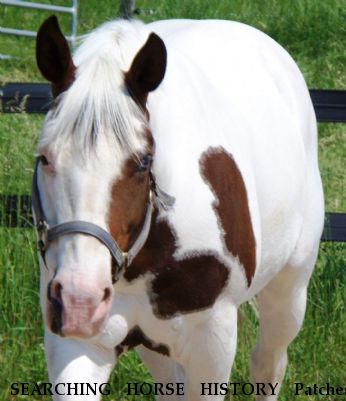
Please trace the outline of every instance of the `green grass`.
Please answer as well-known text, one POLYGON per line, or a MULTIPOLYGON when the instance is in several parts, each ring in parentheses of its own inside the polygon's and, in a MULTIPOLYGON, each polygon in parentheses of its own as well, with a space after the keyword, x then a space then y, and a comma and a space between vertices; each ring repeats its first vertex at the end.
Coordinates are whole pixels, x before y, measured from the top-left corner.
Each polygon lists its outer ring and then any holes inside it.
MULTIPOLYGON (((160 1, 138 0, 136 5, 143 9, 154 9, 154 15, 142 14, 141 18, 146 21, 169 18, 218 18, 238 20, 253 25, 266 32, 289 50, 300 66, 310 87, 346 89, 345 65, 346 9, 344 0, 231 0, 188 0, 164 0, 160 1)), ((34 245, 34 232, 30 229, 0 227, 0 401, 17 400, 8 393, 11 382, 47 382, 42 335, 43 329, 38 296, 38 270, 34 245)), ((346 303, 346 244, 322 244, 317 265, 309 287, 309 299, 305 322, 302 330, 289 349, 290 360, 281 394, 281 401, 303 400, 318 401, 320 397, 292 397, 293 382, 345 385, 346 303)), ((23 114, 11 115, 1 114, 0 119, 0 194, 29 194, 33 163, 33 155, 43 117, 23 114)), ((327 211, 346 211, 346 126, 342 124, 320 124, 319 129, 319 156, 327 211)), ((0 36, 0 53, 11 53, 15 58, 0 62, 0 84, 12 81, 42 81, 34 62, 34 43, 32 39, 0 36)), ((247 382, 249 378, 248 363, 248 354, 256 339, 257 320, 251 308, 243 304, 239 318, 238 350, 232 373, 232 381, 247 382)), ((125 400, 126 382, 147 381, 151 379, 133 351, 121 359, 110 380, 114 393, 107 400, 125 400)), ((112 0, 99 1, 93 0, 80 1, 78 33, 84 33, 106 20, 116 17, 118 13, 118 4, 112 0)), ((35 30, 48 13, 39 13, 0 6, 0 26, 9 26, 35 30)), ((67 33, 69 25, 69 16, 60 18, 67 33)), ((252 400, 252 397, 238 396, 236 400, 252 400)), ((335 401, 336 397, 322 397, 326 401, 335 401)), ((62 0, 57 2, 61 5, 68 5, 69 1, 62 0)), ((44 397, 36 397, 41 400, 49 399, 44 397)), ((28 400, 33 397, 22 397, 28 400)))

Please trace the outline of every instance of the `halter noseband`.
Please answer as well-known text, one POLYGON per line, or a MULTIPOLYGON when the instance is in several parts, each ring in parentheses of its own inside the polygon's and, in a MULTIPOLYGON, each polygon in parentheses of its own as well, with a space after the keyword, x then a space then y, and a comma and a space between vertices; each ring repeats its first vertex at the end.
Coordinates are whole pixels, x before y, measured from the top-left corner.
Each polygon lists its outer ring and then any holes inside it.
POLYGON ((151 172, 150 171, 151 188, 145 217, 142 229, 135 242, 127 252, 123 252, 110 234, 101 227, 93 223, 79 220, 67 222, 50 227, 47 222, 43 210, 39 193, 37 179, 37 175, 39 160, 36 163, 33 177, 31 203, 36 222, 36 228, 38 237, 37 246, 46 267, 45 253, 51 243, 61 236, 69 234, 83 234, 91 236, 97 239, 108 248, 113 260, 113 264, 116 268, 115 276, 117 278, 122 269, 124 269, 131 264, 133 260, 142 248, 147 240, 151 225, 152 215, 154 208, 163 209, 167 210, 173 206, 175 199, 160 189, 157 185, 151 172))

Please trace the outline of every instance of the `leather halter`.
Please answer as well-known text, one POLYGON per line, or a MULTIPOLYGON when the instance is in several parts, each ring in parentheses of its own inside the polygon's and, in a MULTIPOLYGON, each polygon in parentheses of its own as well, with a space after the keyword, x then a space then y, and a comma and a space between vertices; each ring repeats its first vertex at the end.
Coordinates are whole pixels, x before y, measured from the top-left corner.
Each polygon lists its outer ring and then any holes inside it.
POLYGON ((31 201, 32 208, 36 223, 36 227, 38 239, 37 243, 39 251, 46 267, 45 253, 51 243, 61 236, 69 234, 82 234, 91 236, 97 239, 107 247, 112 257, 113 263, 116 269, 115 276, 117 278, 122 269, 128 267, 144 245, 148 237, 151 225, 153 212, 154 208, 167 210, 174 205, 175 199, 160 189, 155 182, 152 172, 150 172, 150 178, 151 186, 149 200, 143 225, 140 233, 131 248, 126 252, 122 251, 108 231, 93 223, 79 220, 66 222, 50 227, 47 222, 42 206, 37 181, 37 174, 39 161, 37 158, 33 177, 31 201))

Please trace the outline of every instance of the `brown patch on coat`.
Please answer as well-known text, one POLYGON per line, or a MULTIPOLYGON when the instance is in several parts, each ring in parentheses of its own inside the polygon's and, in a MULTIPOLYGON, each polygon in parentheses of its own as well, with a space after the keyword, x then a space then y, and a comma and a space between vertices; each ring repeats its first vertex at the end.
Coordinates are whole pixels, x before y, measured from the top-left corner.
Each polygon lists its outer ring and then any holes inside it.
POLYGON ((244 268, 248 286, 250 286, 256 269, 256 246, 248 203, 247 192, 242 176, 232 156, 225 151, 222 147, 217 148, 209 148, 202 156, 200 160, 200 167, 202 176, 218 199, 213 203, 213 207, 219 218, 224 234, 225 245, 230 253, 239 259, 244 268))
POLYGON ((150 170, 142 171, 138 171, 138 162, 134 156, 126 161, 122 170, 121 178, 113 185, 111 193, 111 202, 108 214, 108 222, 111 235, 123 251, 127 251, 135 241, 142 229, 146 213, 149 200, 150 186, 150 170))
POLYGON ((158 273, 165 268, 166 263, 171 262, 172 256, 176 250, 174 234, 168 224, 164 221, 157 221, 157 212, 155 209, 150 230, 147 241, 130 266, 125 270, 124 275, 125 279, 130 282, 141 276, 145 275, 147 272, 158 273))
POLYGON ((124 340, 116 347, 116 353, 118 357, 124 352, 139 345, 142 345, 147 348, 151 350, 159 353, 165 356, 170 356, 169 350, 167 346, 161 343, 156 343, 146 336, 143 332, 139 326, 135 326, 128 334, 124 340))
POLYGON ((191 313, 211 307, 221 293, 227 282, 229 273, 228 269, 213 255, 209 253, 183 256, 178 260, 173 257, 176 250, 175 237, 172 229, 166 221, 157 221, 155 214, 148 239, 145 245, 133 262, 125 271, 124 276, 126 280, 131 281, 149 272, 154 274, 149 286, 149 295, 153 310, 158 318, 170 318, 180 313, 191 313))
POLYGON ((215 256, 211 255, 201 255, 199 256, 192 256, 180 261, 175 261, 167 266, 156 276, 151 285, 152 292, 150 294, 151 301, 154 305, 156 314, 162 317, 170 318, 179 313, 188 313, 202 310, 211 307, 221 293, 228 279, 229 272, 225 266, 217 260, 215 256))

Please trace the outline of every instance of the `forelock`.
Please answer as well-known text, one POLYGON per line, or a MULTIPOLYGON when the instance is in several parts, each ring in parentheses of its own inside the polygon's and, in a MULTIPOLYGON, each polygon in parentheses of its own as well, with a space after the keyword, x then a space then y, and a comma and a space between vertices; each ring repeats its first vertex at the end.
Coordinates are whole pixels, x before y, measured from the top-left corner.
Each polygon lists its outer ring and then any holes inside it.
POLYGON ((142 143, 147 123, 144 113, 129 94, 124 83, 124 74, 129 68, 136 53, 145 42, 149 33, 143 24, 136 22, 116 21, 103 25, 83 38, 83 42, 74 55, 74 62, 77 68, 75 80, 70 88, 57 98, 55 107, 48 113, 39 146, 48 147, 55 153, 64 148, 64 144, 68 141, 73 141, 73 146, 82 154, 87 155, 91 153, 99 136, 104 135, 114 145, 119 152, 130 154, 136 154, 142 143))

